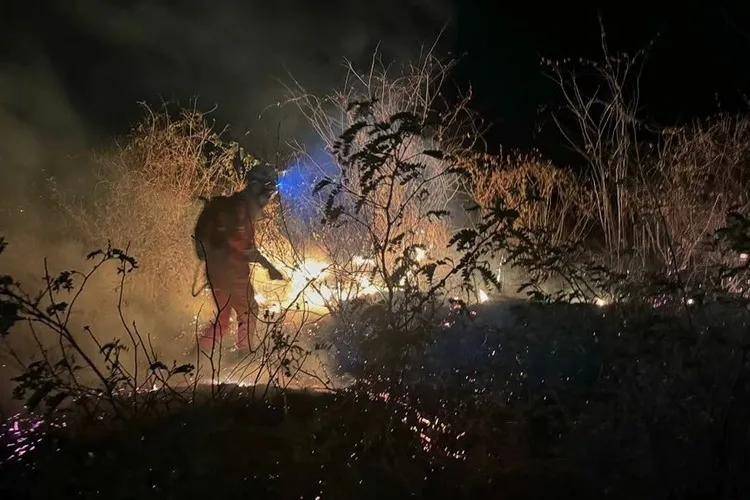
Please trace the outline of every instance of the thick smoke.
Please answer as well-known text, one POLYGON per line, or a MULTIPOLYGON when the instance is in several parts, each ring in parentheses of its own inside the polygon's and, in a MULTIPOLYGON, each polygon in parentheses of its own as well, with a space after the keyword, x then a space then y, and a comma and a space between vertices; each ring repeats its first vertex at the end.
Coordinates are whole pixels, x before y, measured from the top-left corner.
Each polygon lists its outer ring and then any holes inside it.
MULTIPOLYGON (((139 100, 156 105, 165 100, 187 104, 196 97, 199 109, 210 110, 219 126, 228 125, 234 137, 259 156, 269 157, 290 138, 310 138, 310 131, 292 105, 283 105, 284 86, 293 79, 312 92, 322 93, 341 83, 344 59, 366 65, 377 46, 385 61, 401 62, 413 58, 425 43, 432 43, 452 18, 449 0, 311 1, 186 0, 175 2, 145 0, 74 0, 63 2, 20 1, 6 9, 0 23, 0 176, 0 232, 12 245, 1 259, 3 271, 27 280, 38 279, 43 258, 49 256, 51 269, 78 267, 89 248, 66 234, 64 222, 46 195, 52 177, 61 193, 72 196, 92 188, 92 168, 88 158, 93 148, 105 147, 140 118, 139 100)), ((157 330, 161 318, 149 318, 146 326, 157 330)), ((445 45, 450 42, 449 30, 440 38, 445 45)), ((3 381, 0 393, 7 393, 8 385, 3 381)), ((97 311, 96 304, 88 304, 88 310, 97 311)))
POLYGON ((284 137, 298 135, 305 128, 290 108, 273 109, 284 98, 280 80, 288 82, 291 75, 312 91, 323 91, 338 83, 342 73, 341 62, 344 57, 365 64, 378 44, 386 60, 408 60, 419 50, 420 45, 433 40, 451 18, 447 0, 429 1, 422 0, 367 2, 362 0, 317 2, 221 0, 217 2, 188 1, 178 2, 76 0, 62 3, 42 19, 31 19, 32 29, 36 29, 42 49, 55 64, 57 76, 65 86, 76 110, 99 134, 117 131, 137 117, 136 100, 178 99, 184 101, 197 96, 203 108, 217 107, 214 115, 220 123, 229 123, 236 134, 246 134, 251 146, 275 148, 279 126, 284 137))

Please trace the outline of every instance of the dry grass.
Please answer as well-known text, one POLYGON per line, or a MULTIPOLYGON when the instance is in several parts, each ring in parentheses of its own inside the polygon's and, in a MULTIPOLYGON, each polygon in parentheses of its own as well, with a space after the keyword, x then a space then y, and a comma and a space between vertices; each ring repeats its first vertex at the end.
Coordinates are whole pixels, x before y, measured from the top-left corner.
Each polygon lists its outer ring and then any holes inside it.
MULTIPOLYGON (((612 143, 589 151, 594 169, 580 177, 533 154, 488 155, 476 152, 482 124, 469 107, 469 95, 450 106, 440 93, 456 61, 443 61, 428 50, 417 62, 400 68, 388 67, 375 53, 371 65, 364 73, 347 64, 348 75, 339 89, 321 97, 308 94, 299 83, 289 89, 291 101, 304 113, 317 135, 317 146, 328 151, 343 132, 358 119, 349 109, 350 102, 377 99, 372 109, 373 119, 383 121, 404 110, 425 119, 432 110, 441 113, 442 125, 429 137, 412 140, 398 153, 404 158, 418 159, 426 165, 424 175, 396 189, 387 210, 405 211, 400 231, 409 233, 402 245, 425 245, 430 259, 451 256, 445 246, 455 227, 466 225, 469 217, 437 222, 424 216, 428 211, 447 209, 461 216, 460 202, 469 197, 487 209, 498 196, 520 210, 519 225, 545 233, 546 242, 553 244, 599 232, 632 246, 644 262, 655 259, 682 269, 708 262, 712 257, 700 244, 722 222, 729 207, 748 207, 746 166, 750 153, 750 118, 729 116, 712 122, 685 127, 664 134, 655 155, 638 155, 637 161, 625 165, 621 145, 638 143, 628 135, 633 118, 617 111, 631 106, 604 106, 608 120, 624 120, 620 125, 606 120, 606 130, 596 130, 597 121, 588 119, 594 108, 580 107, 577 117, 585 120, 589 139, 612 143), (449 160, 439 160, 421 154, 426 148, 446 151, 449 160), (448 170, 458 162, 466 170, 469 182, 448 170), (419 189, 427 189, 431 195, 424 199, 412 197, 419 189), (601 200, 615 198, 617 203, 602 208, 601 200), (626 183, 617 181, 626 172, 626 183)), ((98 188, 85 200, 65 200, 64 206, 93 246, 111 241, 128 249, 141 263, 141 269, 132 279, 130 299, 149 305, 153 311, 168 311, 190 320, 200 309, 210 306, 205 296, 191 297, 198 266, 190 236, 201 205, 197 197, 227 194, 243 187, 242 176, 232 164, 239 146, 222 141, 222 131, 215 130, 205 115, 188 108, 173 120, 165 109, 156 112, 144 106, 145 116, 122 145, 96 157, 98 188)), ((388 228, 386 213, 380 208, 364 212, 360 228, 328 228, 296 218, 293 209, 283 200, 272 205, 258 227, 258 242, 264 252, 288 272, 309 258, 331 263, 339 275, 353 274, 359 267, 355 258, 371 254, 374 242, 383 242, 388 228)), ((341 167, 330 156, 327 162, 304 144, 297 144, 299 163, 315 180, 342 175, 341 167)), ((288 287, 277 290, 262 271, 254 277, 263 295, 285 294, 288 287)), ((347 171, 347 186, 353 199, 360 195, 359 171, 347 171)), ((303 201, 320 214, 324 200, 308 193, 303 201)), ((368 196, 380 203, 390 195, 385 186, 368 196)), ((579 96, 581 107, 587 102, 581 90, 569 94, 579 96)), ((610 84, 620 85, 615 77, 610 84)))
POLYGON ((62 197, 62 205, 72 218, 78 231, 82 232, 91 245, 103 245, 109 240, 120 248, 129 245, 129 252, 138 259, 141 269, 132 280, 133 298, 151 304, 154 310, 164 308, 194 311, 204 303, 203 299, 193 299, 191 292, 198 264, 190 235, 203 202, 198 198, 230 193, 242 187, 243 175, 233 164, 239 145, 222 141, 223 131, 215 130, 208 117, 194 107, 182 110, 177 118, 172 118, 166 107, 156 111, 144 105, 144 117, 122 144, 95 156, 97 185, 95 190, 85 199, 72 200, 62 197))
MULTIPOLYGON (((169 362, 174 354, 180 360, 184 350, 192 345, 195 327, 213 319, 214 305, 209 293, 197 293, 206 282, 202 264, 195 255, 191 236, 204 198, 230 194, 244 188, 244 171, 256 164, 235 143, 224 140, 224 130, 216 130, 209 117, 194 107, 183 109, 176 116, 166 107, 156 111, 144 105, 144 118, 119 145, 94 156, 96 188, 87 198, 71 199, 59 192, 61 205, 73 223, 73 229, 84 237, 89 247, 106 246, 108 240, 120 248, 128 247, 128 253, 138 259, 139 269, 129 276, 123 302, 126 325, 135 321, 140 331, 169 362)), ((286 224, 279 201, 270 205, 256 227, 257 242, 273 261, 287 264, 286 272, 296 264, 295 249, 285 237, 286 224)), ((87 320, 106 325, 105 330, 97 329, 96 334, 107 338, 124 334, 117 308, 116 278, 103 277, 104 285, 93 292, 100 297, 79 311, 87 320)), ((283 325, 284 332, 292 332, 295 343, 306 340, 310 313, 303 309, 295 316, 293 323, 283 325)), ((258 292, 270 296, 277 292, 283 295, 289 286, 268 282, 266 273, 262 271, 253 276, 258 292)), ((265 340, 277 328, 278 312, 274 318, 260 320, 258 336, 265 340)), ((317 369, 317 361, 311 358, 304 363, 317 369)), ((259 360, 250 360, 254 367, 259 360)))
MULTIPOLYGON (((295 144, 302 165, 316 181, 324 178, 343 179, 351 204, 363 195, 360 182, 362 172, 356 168, 348 168, 344 177, 341 167, 329 156, 322 163, 316 153, 321 148, 328 153, 344 131, 361 119, 350 106, 353 102, 371 102, 369 121, 385 122, 398 113, 406 112, 426 121, 432 112, 440 113, 440 125, 427 137, 411 139, 395 154, 401 158, 422 163, 425 167, 421 176, 393 189, 388 182, 367 195, 370 207, 359 213, 357 227, 329 229, 317 227, 316 231, 320 244, 330 261, 349 262, 355 256, 371 252, 375 242, 382 242, 388 230, 388 220, 394 220, 397 212, 403 215, 398 229, 407 233, 402 246, 423 245, 433 259, 446 256, 448 241, 455 226, 462 225, 467 217, 461 204, 464 193, 460 176, 448 170, 455 164, 453 158, 472 148, 481 135, 481 122, 468 106, 470 95, 464 96, 450 105, 441 95, 456 61, 439 59, 431 50, 425 50, 416 62, 398 68, 387 65, 376 51, 369 67, 362 71, 345 62, 346 77, 339 89, 322 96, 310 95, 298 81, 289 89, 289 101, 299 108, 316 133, 316 145, 295 144), (440 221, 430 220, 424 214, 439 210, 450 210, 451 218, 440 221), (423 150, 442 150, 450 160, 440 160, 422 154, 423 150), (414 196, 416 192, 426 188, 431 195, 423 200, 414 196), (342 242, 347 242, 349 248, 342 249, 342 242)), ((323 196, 308 201, 314 206, 323 207, 323 196)), ((354 141, 354 152, 367 139, 363 137, 354 141)), ((394 166, 384 165, 386 171, 394 166)))
POLYGON ((602 58, 598 61, 584 60, 542 61, 548 69, 548 75, 559 88, 564 105, 553 117, 558 129, 569 146, 584 159, 588 168, 583 179, 591 192, 593 232, 603 237, 604 249, 599 252, 602 260, 616 269, 633 271, 658 270, 697 276, 717 257, 706 241, 722 224, 729 209, 748 213, 748 181, 747 168, 750 161, 750 116, 722 116, 701 122, 669 128, 649 124, 639 115, 640 77, 647 53, 645 49, 630 56, 609 51, 603 27, 601 28, 602 58))
POLYGON ((746 214, 750 212, 750 116, 736 114, 664 131, 654 162, 648 162, 630 192, 632 210, 637 221, 635 245, 676 269, 683 270, 689 269, 700 270, 713 263, 717 256, 713 250, 705 244, 714 231, 724 225, 726 213, 732 210, 746 214))
MULTIPOLYGON (((429 138, 409 145, 403 156, 417 155, 424 149, 442 149, 457 159, 468 175, 468 183, 454 175, 440 175, 447 163, 425 157, 431 197, 423 203, 409 205, 404 225, 415 236, 404 244, 423 243, 441 258, 453 226, 469 225, 468 216, 457 223, 433 223, 422 217, 429 210, 449 208, 456 214, 459 199, 471 198, 486 209, 499 197, 520 211, 519 224, 543 236, 543 243, 555 244, 583 239, 595 259, 618 270, 640 271, 654 268, 699 271, 717 257, 704 243, 723 222, 729 209, 747 210, 747 170, 750 121, 747 116, 727 117, 660 132, 656 143, 646 136, 644 122, 636 115, 639 108, 638 78, 645 51, 631 57, 610 53, 602 35, 603 62, 581 61, 545 61, 551 78, 561 87, 564 111, 553 116, 566 142, 581 154, 589 168, 579 175, 532 154, 485 155, 476 144, 481 138, 480 122, 469 106, 470 95, 449 106, 439 93, 456 61, 442 61, 429 51, 413 64, 398 68, 386 66, 376 53, 369 68, 361 72, 347 63, 347 76, 340 89, 323 96, 311 96, 298 81, 290 90, 290 100, 304 113, 317 135, 319 146, 328 151, 341 133, 357 120, 349 108, 350 103, 375 99, 372 118, 382 121, 403 110, 425 118, 431 110, 439 110, 446 125, 429 138)), ((362 220, 372 232, 340 228, 328 232, 315 227, 319 246, 335 261, 345 261, 386 232, 384 212, 368 212, 362 220), (342 241, 353 247, 350 251, 342 251, 342 241)), ((331 160, 322 165, 315 149, 298 143, 301 164, 318 179, 341 176, 341 167, 331 160)), ((397 192, 392 206, 399 207, 423 178, 397 192)), ((354 198, 358 197, 358 172, 347 171, 348 186, 354 198)), ((386 185, 374 198, 382 201, 387 195, 386 185)), ((321 207, 323 200, 310 198, 308 203, 321 207)))
POLYGON ((535 153, 514 152, 507 155, 474 154, 465 159, 465 166, 469 175, 468 189, 479 206, 485 209, 490 209, 499 197, 509 206, 517 209, 519 213, 517 224, 522 227, 543 232, 550 243, 554 244, 571 239, 578 239, 585 236, 590 228, 592 197, 586 189, 584 182, 569 170, 560 168, 545 160, 535 153))

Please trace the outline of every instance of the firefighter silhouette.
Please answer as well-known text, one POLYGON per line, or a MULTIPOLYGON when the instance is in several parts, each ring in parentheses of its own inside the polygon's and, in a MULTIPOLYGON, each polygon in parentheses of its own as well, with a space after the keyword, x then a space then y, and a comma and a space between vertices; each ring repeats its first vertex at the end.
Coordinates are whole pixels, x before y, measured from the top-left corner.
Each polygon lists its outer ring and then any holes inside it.
POLYGON ((208 354, 219 350, 219 340, 229 333, 231 313, 235 311, 237 318, 237 337, 232 350, 240 355, 250 352, 252 338, 254 334, 259 310, 249 272, 249 263, 259 263, 267 270, 272 280, 283 280, 283 276, 257 249, 255 239, 255 223, 262 214, 264 209, 277 193, 277 176, 274 168, 269 165, 259 165, 249 170, 245 189, 230 196, 219 196, 208 200, 198 218, 194 232, 195 249, 198 257, 205 262, 206 275, 217 310, 216 320, 206 325, 199 334, 199 348, 208 354))

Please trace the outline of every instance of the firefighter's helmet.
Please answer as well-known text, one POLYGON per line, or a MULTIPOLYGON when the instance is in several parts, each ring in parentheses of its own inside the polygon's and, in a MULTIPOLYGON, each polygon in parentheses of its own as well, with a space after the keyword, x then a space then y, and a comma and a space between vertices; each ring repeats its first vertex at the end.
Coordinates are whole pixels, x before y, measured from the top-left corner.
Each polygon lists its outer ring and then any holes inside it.
POLYGON ((259 164, 249 170, 246 176, 246 182, 245 195, 252 203, 257 205, 261 209, 265 207, 273 198, 278 192, 278 174, 275 168, 269 164, 259 164))

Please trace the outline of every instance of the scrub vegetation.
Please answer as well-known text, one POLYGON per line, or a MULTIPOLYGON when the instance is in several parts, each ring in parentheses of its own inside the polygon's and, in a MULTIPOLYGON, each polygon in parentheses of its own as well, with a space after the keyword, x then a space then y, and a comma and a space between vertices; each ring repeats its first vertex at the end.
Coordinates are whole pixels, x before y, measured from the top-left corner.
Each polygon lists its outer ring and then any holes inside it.
POLYGON ((350 68, 344 83, 326 95, 311 95, 296 81, 288 86, 288 105, 298 107, 319 137, 317 144, 294 144, 295 154, 285 162, 281 193, 259 225, 259 245, 289 278, 277 289, 257 275, 261 306, 258 347, 249 359, 229 367, 216 356, 187 356, 197 325, 212 318, 190 237, 203 198, 243 189, 244 172, 260 163, 194 106, 180 109, 145 107, 143 119, 119 144, 91 156, 97 188, 77 200, 54 190, 66 237, 96 250, 58 268, 47 261, 34 278, 11 276, 9 263, 24 257, 23 240, 0 239, 0 332, 6 363, 14 363, 13 396, 27 407, 4 423, 0 488, 3 498, 343 498, 740 498, 750 487, 750 315, 748 311, 750 115, 722 115, 664 128, 639 115, 638 74, 645 57, 611 54, 605 43, 600 61, 543 61, 543 71, 558 85, 564 105, 552 115, 563 140, 579 154, 583 169, 554 164, 535 151, 486 152, 481 117, 471 109, 471 94, 445 100, 441 93, 455 64, 429 52, 397 71, 374 57, 369 69, 350 68))

